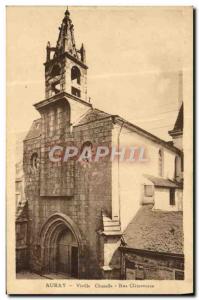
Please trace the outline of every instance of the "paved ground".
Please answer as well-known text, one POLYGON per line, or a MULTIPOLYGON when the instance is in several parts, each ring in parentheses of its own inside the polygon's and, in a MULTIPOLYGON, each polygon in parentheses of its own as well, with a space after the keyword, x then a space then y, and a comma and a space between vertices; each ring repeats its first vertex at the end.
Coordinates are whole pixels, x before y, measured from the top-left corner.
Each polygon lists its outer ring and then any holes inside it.
POLYGON ((43 279, 47 279, 45 277, 41 276, 38 274, 25 271, 21 272, 20 272, 16 274, 16 278, 19 279, 41 279, 39 280, 43 279))
POLYGON ((26 271, 22 271, 16 274, 16 276, 17 279, 41 279, 39 280, 44 279, 74 279, 72 278, 71 277, 66 275, 67 274, 60 274, 52 273, 41 275, 34 273, 33 273, 26 271))
POLYGON ((44 274, 43 276, 48 279, 75 279, 66 274, 54 273, 47 273, 49 274, 44 274))

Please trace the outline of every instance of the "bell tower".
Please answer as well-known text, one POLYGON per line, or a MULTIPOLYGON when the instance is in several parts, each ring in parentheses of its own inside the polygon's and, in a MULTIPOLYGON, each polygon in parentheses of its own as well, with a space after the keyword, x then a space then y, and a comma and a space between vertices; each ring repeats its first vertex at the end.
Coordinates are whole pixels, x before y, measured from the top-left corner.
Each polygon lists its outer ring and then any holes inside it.
POLYGON ((46 51, 45 74, 45 97, 49 98, 61 92, 65 92, 68 94, 72 95, 85 101, 87 100, 87 75, 86 56, 85 49, 83 43, 79 51, 76 47, 74 35, 74 27, 70 18, 70 14, 67 8, 61 25, 59 28, 59 34, 57 42, 55 47, 51 46, 50 42, 47 43, 46 51))
POLYGON ((85 50, 83 44, 79 50, 76 47, 74 36, 74 27, 70 18, 70 14, 67 8, 59 30, 59 36, 55 47, 52 47, 48 41, 46 49, 45 76, 45 99, 35 104, 34 105, 41 115, 41 142, 42 140, 41 151, 40 178, 40 196, 52 196, 56 197, 69 196, 73 196, 74 192, 74 176, 71 176, 74 169, 74 161, 54 163, 49 159, 49 149, 58 145, 64 145, 69 142, 73 143, 73 127, 79 120, 92 106, 87 100, 87 71, 85 50))

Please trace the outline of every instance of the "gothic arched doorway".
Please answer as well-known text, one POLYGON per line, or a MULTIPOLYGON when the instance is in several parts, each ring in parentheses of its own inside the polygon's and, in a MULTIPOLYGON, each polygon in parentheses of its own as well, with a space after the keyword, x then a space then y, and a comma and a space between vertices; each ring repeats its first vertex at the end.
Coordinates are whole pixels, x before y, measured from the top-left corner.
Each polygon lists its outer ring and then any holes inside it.
POLYGON ((71 232, 71 231, 66 229, 62 231, 59 238, 58 236, 57 247, 57 261, 56 268, 58 273, 61 273, 66 274, 73 277, 78 277, 78 245, 76 240, 74 236, 71 232))
POLYGON ((40 236, 41 240, 41 257, 42 269, 44 273, 60 273, 65 274, 68 279, 68 277, 79 278, 79 258, 81 250, 82 245, 81 236, 78 228, 70 218, 62 214, 55 214, 50 217, 42 227, 40 236))

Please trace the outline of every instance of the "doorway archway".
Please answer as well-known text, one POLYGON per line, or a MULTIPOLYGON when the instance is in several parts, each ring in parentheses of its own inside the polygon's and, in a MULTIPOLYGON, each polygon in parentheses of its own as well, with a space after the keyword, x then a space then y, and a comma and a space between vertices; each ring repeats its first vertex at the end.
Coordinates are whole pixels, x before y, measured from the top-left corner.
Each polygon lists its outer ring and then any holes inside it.
POLYGON ((40 235, 41 245, 41 258, 42 268, 43 272, 48 273, 61 273, 68 277, 79 278, 79 259, 82 248, 82 240, 80 232, 76 224, 67 216, 63 214, 57 213, 49 217, 48 219, 42 227, 40 235))

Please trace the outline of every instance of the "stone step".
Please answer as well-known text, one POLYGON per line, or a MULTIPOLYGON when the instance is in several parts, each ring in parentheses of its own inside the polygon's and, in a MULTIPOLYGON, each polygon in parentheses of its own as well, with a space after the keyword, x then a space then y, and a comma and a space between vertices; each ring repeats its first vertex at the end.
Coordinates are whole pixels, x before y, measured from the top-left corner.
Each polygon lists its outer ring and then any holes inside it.
POLYGON ((103 217, 103 222, 108 224, 109 223, 119 223, 119 220, 105 219, 103 217))
POLYGON ((121 231, 120 226, 112 226, 110 227, 104 227, 104 231, 120 231, 120 229, 121 231))
POLYGON ((42 276, 48 279, 75 279, 68 274, 58 273, 48 273, 46 274, 42 274, 42 276))

